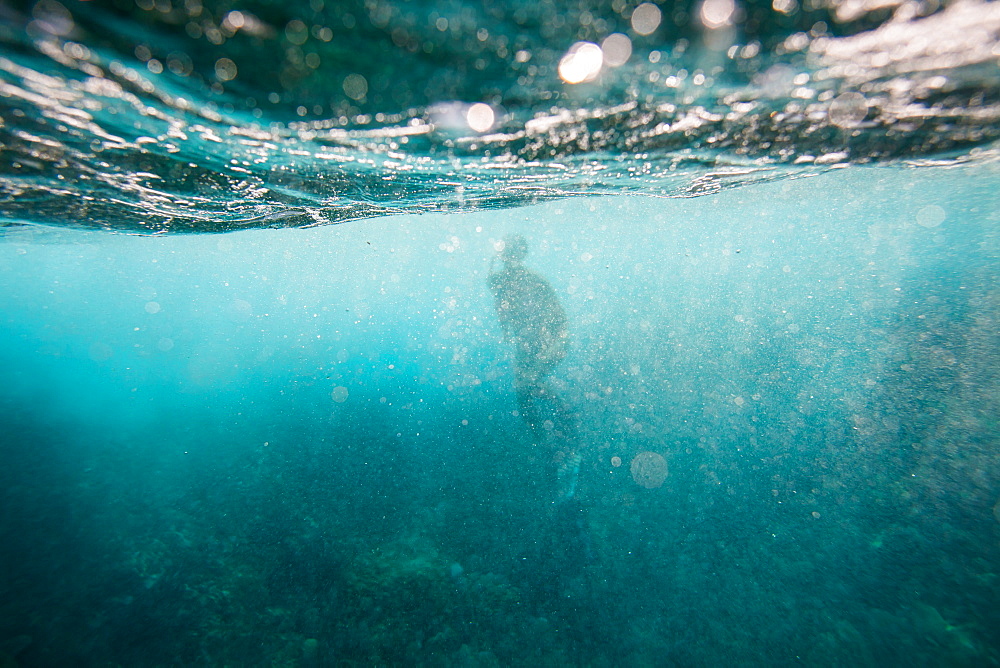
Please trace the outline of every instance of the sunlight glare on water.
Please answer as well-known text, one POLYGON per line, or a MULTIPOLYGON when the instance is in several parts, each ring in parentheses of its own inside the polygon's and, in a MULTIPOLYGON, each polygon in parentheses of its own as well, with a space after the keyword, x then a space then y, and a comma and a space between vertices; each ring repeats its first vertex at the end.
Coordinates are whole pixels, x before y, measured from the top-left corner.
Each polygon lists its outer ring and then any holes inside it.
POLYGON ((548 3, 480 20, 471 4, 462 18, 423 8, 407 14, 379 2, 360 12, 326 5, 275 13, 253 5, 216 12, 213 3, 116 9, 99 2, 71 6, 48 0, 34 4, 29 14, 9 13, 0 63, 0 140, 5 144, 1 210, 10 223, 97 227, 150 233, 220 231, 252 227, 309 226, 398 213, 502 208, 581 194, 637 193, 685 197, 814 172, 836 165, 941 155, 970 160, 990 155, 1000 126, 1000 103, 994 94, 1000 37, 1000 4, 958 0, 935 8, 893 4, 893 21, 878 19, 884 9, 836 4, 822 10, 787 3, 761 11, 726 0, 705 0, 668 14, 655 3, 596 5, 548 23, 548 3), (535 12, 551 34, 537 35, 520 26, 535 12))

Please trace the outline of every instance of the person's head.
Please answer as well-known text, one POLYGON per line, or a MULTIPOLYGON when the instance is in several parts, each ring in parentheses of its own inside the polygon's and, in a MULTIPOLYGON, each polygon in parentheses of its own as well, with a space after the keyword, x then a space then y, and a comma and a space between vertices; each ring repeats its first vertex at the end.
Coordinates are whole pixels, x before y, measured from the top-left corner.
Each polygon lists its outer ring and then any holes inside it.
POLYGON ((503 247, 500 253, 501 259, 505 262, 514 262, 518 263, 523 262, 528 253, 528 245, 524 236, 519 234, 511 234, 503 238, 503 247))

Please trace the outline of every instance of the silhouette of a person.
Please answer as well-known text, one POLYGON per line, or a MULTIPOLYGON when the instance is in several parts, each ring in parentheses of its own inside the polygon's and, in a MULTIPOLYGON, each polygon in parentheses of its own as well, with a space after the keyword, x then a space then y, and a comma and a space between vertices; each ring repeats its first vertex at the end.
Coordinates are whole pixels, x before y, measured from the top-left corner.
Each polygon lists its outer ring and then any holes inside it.
POLYGON ((488 276, 488 284, 494 296, 497 317, 506 339, 514 343, 514 385, 521 416, 532 432, 536 445, 544 446, 551 454, 554 467, 554 512, 557 519, 550 533, 541 543, 555 573, 575 574, 589 549, 582 506, 575 497, 582 456, 579 430, 575 414, 549 383, 547 379, 566 356, 569 340, 567 316, 553 287, 540 275, 524 265, 529 246, 523 236, 515 234, 505 237, 498 256, 503 266, 497 270, 495 257, 488 276))
POLYGON ((568 343, 567 316, 552 286, 540 275, 526 267, 523 262, 528 253, 527 241, 520 235, 510 235, 504 239, 499 255, 504 267, 498 270, 492 267, 488 277, 489 286, 494 295, 496 312, 505 337, 515 345, 515 389, 526 418, 533 418, 532 400, 552 395, 546 379, 565 357, 568 343))
POLYGON ((531 430, 538 444, 547 446, 554 453, 559 500, 567 500, 574 495, 580 462, 578 430, 575 416, 562 398, 557 395, 546 379, 566 356, 569 341, 567 317, 554 289, 544 278, 523 264, 529 250, 525 238, 515 234, 505 238, 498 257, 503 263, 502 269, 491 268, 488 278, 489 286, 494 295, 496 313, 505 337, 515 345, 514 372, 514 387, 522 418, 531 430))

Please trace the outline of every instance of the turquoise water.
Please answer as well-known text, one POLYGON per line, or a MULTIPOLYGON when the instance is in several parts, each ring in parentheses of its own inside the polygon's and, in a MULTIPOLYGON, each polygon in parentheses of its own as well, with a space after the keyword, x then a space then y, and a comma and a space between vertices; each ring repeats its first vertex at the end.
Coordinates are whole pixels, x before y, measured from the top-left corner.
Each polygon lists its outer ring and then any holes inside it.
POLYGON ((148 238, 81 232, 11 234, 1 248, 3 337, 5 635, 33 638, 20 656, 26 665, 74 661, 243 663, 308 661, 314 648, 323 663, 535 664, 886 663, 902 656, 924 663, 983 664, 997 659, 997 420, 996 166, 947 169, 859 168, 695 199, 585 198, 496 213, 388 217, 357 225, 202 236, 148 238), (555 286, 570 317, 573 345, 553 381, 579 413, 585 452, 577 495, 588 544, 579 550, 553 518, 551 466, 515 413, 509 350, 501 338, 484 279, 495 239, 512 230, 524 231, 534 248, 529 259, 555 286), (648 490, 633 479, 628 464, 642 451, 663 455, 670 471, 662 485, 648 490))
POLYGON ((699 7, 678 3, 650 36, 628 4, 552 8, 414 5, 249 4, 238 9, 222 3, 42 3, 4 8, 0 45, 0 457, 0 666, 270 665, 583 666, 823 665, 995 665, 1000 663, 1000 339, 1000 175, 995 131, 997 5, 962 3, 849 18, 850 6, 739 5, 723 36, 689 18, 699 7), (515 233, 527 239, 526 265, 552 287, 569 323, 553 373, 526 386, 516 341, 502 330, 487 278, 515 233), (574 39, 604 44, 607 33, 630 36, 633 59, 578 85, 558 66, 574 39))

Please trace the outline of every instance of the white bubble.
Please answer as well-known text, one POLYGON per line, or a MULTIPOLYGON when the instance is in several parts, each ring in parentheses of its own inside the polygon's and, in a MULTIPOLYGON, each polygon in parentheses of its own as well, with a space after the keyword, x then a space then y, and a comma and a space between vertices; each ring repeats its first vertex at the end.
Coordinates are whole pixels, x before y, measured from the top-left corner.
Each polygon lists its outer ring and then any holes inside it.
POLYGON ((850 128, 855 126, 863 120, 867 114, 867 101, 864 96, 856 92, 847 92, 838 96, 831 102, 828 112, 828 117, 831 123, 842 128, 850 128))
POLYGON ((345 402, 349 396, 349 392, 347 388, 342 386, 336 386, 331 393, 331 397, 334 402, 341 403, 345 402))
POLYGON ((150 301, 145 304, 145 312, 152 314, 158 313, 162 309, 159 303, 155 301, 150 301))
POLYGON ((629 37, 620 33, 615 33, 610 35, 602 41, 601 45, 604 61, 609 67, 618 67, 625 64, 631 56, 632 52, 632 43, 629 37))
POLYGON ((649 3, 642 3, 633 12, 631 18, 631 24, 636 33, 643 35, 648 35, 654 32, 660 25, 662 18, 661 10, 655 4, 649 3))
POLYGON ((735 4, 734 0, 705 0, 701 6, 700 15, 701 21, 706 28, 713 29, 723 28, 731 25, 735 9, 735 4))
POLYGON ((166 352, 171 350, 175 345, 173 339, 166 337, 162 337, 158 342, 157 346, 160 351, 166 352))
POLYGON ((567 83, 576 84, 594 80, 600 72, 603 62, 603 53, 599 45, 589 42, 578 42, 573 44, 560 61, 558 69, 560 78, 567 83))
POLYGON ((493 128, 495 120, 495 115, 494 111, 489 105, 482 103, 477 103, 470 106, 466 114, 466 119, 470 128, 476 132, 485 132, 493 128))
POLYGON ((917 211, 916 222, 920 225, 926 228, 931 228, 936 227, 943 223, 946 217, 946 213, 944 209, 937 205, 929 205, 917 211))

